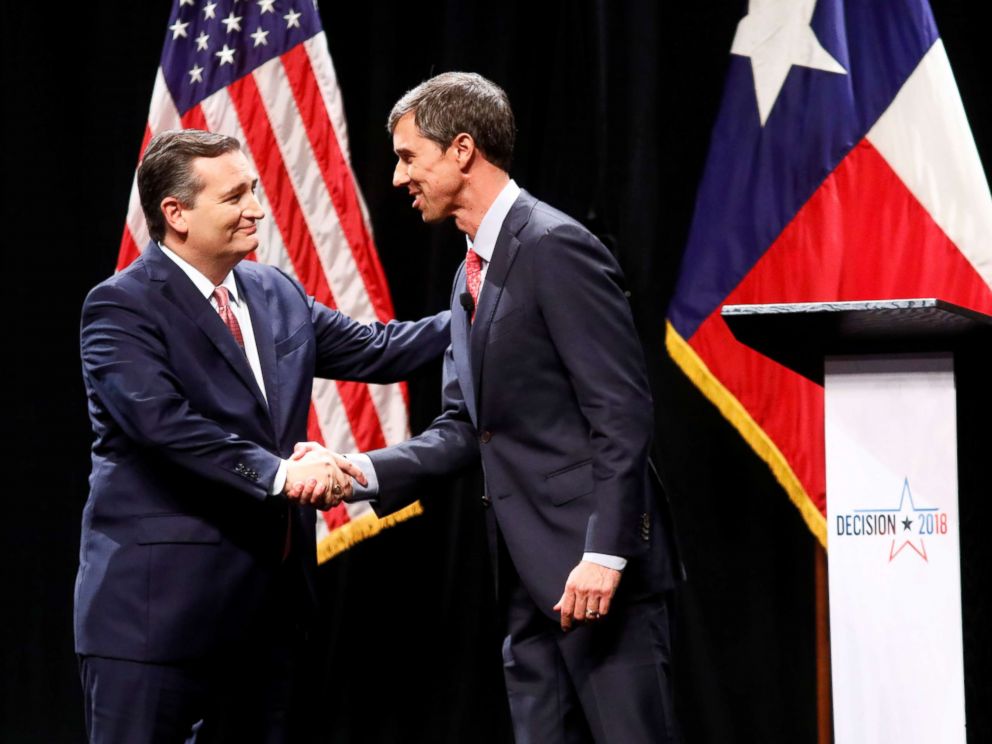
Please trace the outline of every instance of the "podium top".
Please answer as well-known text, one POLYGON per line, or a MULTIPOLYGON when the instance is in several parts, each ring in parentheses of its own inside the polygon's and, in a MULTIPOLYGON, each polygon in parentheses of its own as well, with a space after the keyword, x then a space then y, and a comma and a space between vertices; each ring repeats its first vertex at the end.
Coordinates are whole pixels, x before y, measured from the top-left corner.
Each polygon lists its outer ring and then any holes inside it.
POLYGON ((939 299, 938 298, 844 302, 725 305, 721 314, 738 340, 819 384, 823 382, 823 357, 830 355, 846 355, 954 351, 976 342, 992 345, 992 317, 939 299))

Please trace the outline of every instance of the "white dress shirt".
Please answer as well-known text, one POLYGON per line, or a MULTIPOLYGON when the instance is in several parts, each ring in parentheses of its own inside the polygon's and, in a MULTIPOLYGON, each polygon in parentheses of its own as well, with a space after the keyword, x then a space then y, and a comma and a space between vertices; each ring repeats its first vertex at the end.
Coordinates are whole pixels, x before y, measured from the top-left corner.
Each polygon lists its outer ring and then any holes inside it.
MULTIPOLYGON (((233 271, 227 274, 220 286, 228 290, 230 307, 241 329, 246 357, 260 390, 267 403, 267 396, 250 315, 246 301, 240 297, 233 271)), ((219 308, 213 296, 215 285, 197 269, 163 244, 159 243, 163 253, 179 267, 189 278, 201 294, 208 299, 215 310, 219 308)), ((285 484, 288 464, 283 460, 276 475, 270 494, 274 495, 282 492, 285 484)))

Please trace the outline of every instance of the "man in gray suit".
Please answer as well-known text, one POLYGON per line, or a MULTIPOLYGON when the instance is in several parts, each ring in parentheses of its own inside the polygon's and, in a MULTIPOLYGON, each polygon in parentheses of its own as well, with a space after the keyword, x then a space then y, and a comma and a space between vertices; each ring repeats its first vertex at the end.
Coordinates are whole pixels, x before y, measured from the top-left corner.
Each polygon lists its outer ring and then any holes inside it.
POLYGON ((371 482, 368 489, 355 487, 356 498, 374 498, 377 511, 390 512, 410 500, 414 483, 422 477, 450 473, 481 458, 485 477, 485 497, 505 616, 504 670, 516 740, 522 742, 660 742, 674 740, 669 641, 669 597, 676 565, 665 498, 648 457, 654 419, 644 359, 623 289, 623 274, 611 253, 579 223, 521 190, 508 175, 515 137, 514 117, 504 90, 477 74, 445 73, 422 83, 399 99, 387 120, 397 158, 392 184, 408 191, 426 223, 452 218, 468 240, 467 258, 456 274, 452 294, 451 343, 444 361, 443 412, 425 432, 402 444, 354 458, 371 482))

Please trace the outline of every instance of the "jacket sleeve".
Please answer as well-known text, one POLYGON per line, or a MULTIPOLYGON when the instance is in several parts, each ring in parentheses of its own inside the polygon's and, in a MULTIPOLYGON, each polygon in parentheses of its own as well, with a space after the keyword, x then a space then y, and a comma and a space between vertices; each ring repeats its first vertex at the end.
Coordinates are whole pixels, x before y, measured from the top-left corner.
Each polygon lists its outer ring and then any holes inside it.
POLYGON ((653 428, 653 408, 643 354, 623 287, 623 277, 617 262, 602 244, 578 225, 564 224, 554 227, 542 237, 536 253, 535 270, 538 303, 555 348, 569 374, 580 407, 589 425, 592 451, 595 502, 587 527, 585 551, 627 557, 642 549, 638 535, 638 521, 643 510, 643 489, 653 428))
POLYGON ((367 453, 374 466, 379 485, 378 497, 374 507, 378 515, 388 514, 415 500, 414 486, 420 478, 450 474, 469 466, 479 457, 479 447, 474 427, 470 420, 457 378, 450 345, 444 356, 442 380, 442 412, 424 432, 400 444, 367 453))
POLYGON ((449 342, 450 311, 446 310, 418 321, 396 321, 361 324, 342 314, 310 299, 313 324, 317 348, 316 376, 322 378, 379 383, 390 383, 403 380, 423 365, 435 359, 443 353, 449 342))
POLYGON ((176 375, 171 368, 162 332, 141 302, 116 284, 105 284, 94 289, 85 300, 81 320, 81 357, 84 375, 91 392, 125 435, 139 447, 151 448, 177 465, 205 478, 244 491, 261 500, 267 496, 280 463, 280 458, 256 444, 226 430, 216 422, 192 408, 176 375))

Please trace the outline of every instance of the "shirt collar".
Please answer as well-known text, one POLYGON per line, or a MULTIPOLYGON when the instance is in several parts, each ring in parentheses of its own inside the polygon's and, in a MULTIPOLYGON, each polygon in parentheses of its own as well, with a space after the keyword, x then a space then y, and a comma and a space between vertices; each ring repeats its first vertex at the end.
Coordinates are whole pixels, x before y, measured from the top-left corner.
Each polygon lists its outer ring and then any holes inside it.
MULTIPOLYGON (((208 300, 212 297, 215 285, 196 268, 162 243, 158 242, 159 246, 167 257, 171 260, 187 275, 201 294, 208 300)), ((220 286, 227 288, 232 302, 239 305, 240 300, 236 282, 232 271, 227 274, 220 286)))
POLYGON ((486 262, 491 261, 497 238, 508 213, 520 194, 522 189, 511 178, 498 195, 482 219, 474 241, 466 237, 468 246, 486 262))

